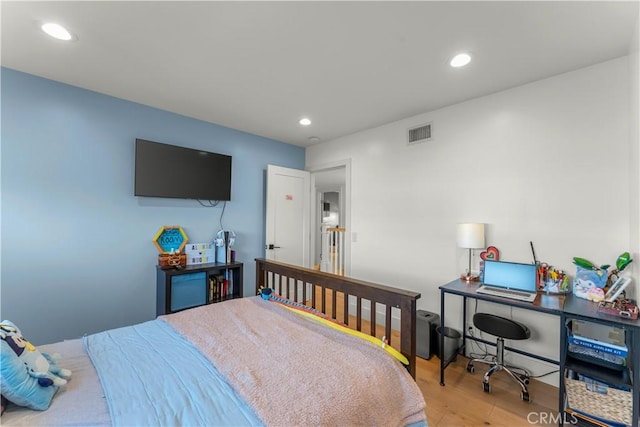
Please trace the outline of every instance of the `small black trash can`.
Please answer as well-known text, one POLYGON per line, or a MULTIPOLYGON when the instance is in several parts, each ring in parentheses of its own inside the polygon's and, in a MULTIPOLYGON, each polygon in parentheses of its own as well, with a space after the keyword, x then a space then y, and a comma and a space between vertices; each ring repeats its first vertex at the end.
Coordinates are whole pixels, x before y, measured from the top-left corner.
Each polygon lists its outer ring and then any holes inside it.
POLYGON ((444 334, 443 334, 443 330, 439 325, 436 329, 437 334, 438 350, 438 356, 442 361, 443 355, 443 349, 440 349, 440 339, 441 335, 444 335, 444 355, 444 360, 447 360, 455 354, 458 350, 460 346, 460 342, 461 336, 460 332, 454 329, 448 327, 444 327, 444 334))

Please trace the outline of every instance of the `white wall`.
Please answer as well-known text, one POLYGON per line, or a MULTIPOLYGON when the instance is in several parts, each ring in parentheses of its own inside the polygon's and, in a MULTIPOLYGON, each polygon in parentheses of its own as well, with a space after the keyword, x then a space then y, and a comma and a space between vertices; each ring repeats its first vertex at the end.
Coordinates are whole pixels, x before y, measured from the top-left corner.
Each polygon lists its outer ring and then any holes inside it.
POLYGON ((630 250, 635 261, 630 265, 633 276, 636 284, 635 289, 635 297, 637 300, 640 295, 640 122, 640 57, 639 53, 640 35, 640 11, 633 38, 630 44, 629 53, 630 106, 630 133, 629 156, 630 178, 630 193, 629 197, 631 202, 630 209, 630 250))
MULTIPOLYGON (((532 262, 529 242, 533 241, 538 259, 573 273, 572 257, 580 256, 601 264, 614 262, 619 254, 629 249, 630 221, 629 184, 631 164, 625 158, 629 152, 629 57, 624 57, 590 67, 444 108, 311 147, 306 150, 306 168, 348 157, 352 163, 351 224, 359 239, 352 243, 352 276, 422 292, 417 307, 439 313, 439 286, 453 280, 463 271, 467 261, 467 252, 456 247, 455 226, 458 222, 486 222, 486 244, 497 246, 504 261, 532 262), (413 146, 406 146, 406 129, 429 121, 433 122, 433 141, 413 146)), ((552 316, 498 307, 491 311, 504 313, 529 324, 533 331, 533 339, 513 345, 558 359, 559 320, 552 316)), ((456 297, 447 299, 447 324, 461 329, 461 305, 456 297)), ((517 359, 516 363, 528 366, 537 374, 551 370, 549 366, 517 359)), ((551 383, 557 383, 557 375, 545 378, 551 383)))

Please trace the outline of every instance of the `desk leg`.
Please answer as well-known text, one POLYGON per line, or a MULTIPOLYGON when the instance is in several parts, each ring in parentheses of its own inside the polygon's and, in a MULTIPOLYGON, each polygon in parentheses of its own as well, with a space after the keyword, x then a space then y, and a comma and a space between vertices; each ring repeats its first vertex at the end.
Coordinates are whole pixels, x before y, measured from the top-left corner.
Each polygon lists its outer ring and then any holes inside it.
POLYGON ((445 386, 444 379, 445 361, 443 356, 444 352, 444 338, 445 316, 445 292, 441 289, 441 294, 440 327, 441 327, 439 337, 439 345, 438 354, 440 361, 440 385, 445 386))
POLYGON ((566 416, 564 407, 565 395, 565 387, 564 376, 566 355, 567 349, 566 349, 568 338, 567 329, 565 326, 566 320, 564 315, 560 315, 560 349, 559 372, 559 407, 558 412, 560 416, 559 419, 559 426, 562 427, 564 424, 564 420, 566 416))
POLYGON ((467 324, 467 297, 463 295, 463 321, 462 325, 463 334, 462 332, 463 340, 462 346, 463 350, 463 356, 466 356, 466 350, 467 324))
POLYGON ((640 392, 640 368, 639 364, 640 358, 637 357, 640 353, 640 328, 631 329, 631 345, 635 361, 633 368, 633 379, 632 394, 633 398, 632 411, 632 427, 638 427, 640 423, 640 400, 639 396, 640 392))

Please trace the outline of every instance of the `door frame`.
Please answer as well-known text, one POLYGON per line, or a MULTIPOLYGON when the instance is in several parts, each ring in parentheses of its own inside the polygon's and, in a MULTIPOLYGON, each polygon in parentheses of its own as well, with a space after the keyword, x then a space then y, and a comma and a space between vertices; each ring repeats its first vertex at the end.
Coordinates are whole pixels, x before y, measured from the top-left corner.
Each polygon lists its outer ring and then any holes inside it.
POLYGON ((276 220, 271 204, 276 200, 271 198, 269 190, 277 175, 289 176, 302 179, 303 183, 302 221, 303 227, 302 234, 302 267, 310 267, 310 249, 309 244, 311 212, 309 210, 311 203, 311 176, 310 171, 268 164, 266 172, 265 221, 265 259, 275 259, 275 253, 273 258, 267 248, 270 243, 281 244, 275 241, 275 236, 270 235, 273 229, 272 225, 276 220))
MULTIPOLYGON (((344 201, 345 185, 343 181, 339 186, 331 187, 323 187, 323 190, 319 190, 316 186, 315 191, 315 200, 317 209, 315 213, 312 212, 310 221, 311 229, 311 233, 313 234, 315 241, 310 239, 310 244, 314 244, 314 248, 310 252, 310 264, 315 265, 317 256, 322 253, 322 236, 320 224, 322 223, 322 213, 321 205, 323 198, 323 193, 332 192, 338 193, 339 207, 339 216, 342 220, 338 223, 341 227, 345 227, 345 199, 344 201)), ((319 261, 318 265, 322 265, 322 260, 319 261)))
MULTIPOLYGON (((345 251, 345 276, 351 275, 351 244, 352 240, 351 219, 351 159, 344 159, 307 167, 306 169, 311 175, 311 182, 310 213, 311 229, 317 226, 317 219, 318 199, 315 195, 318 193, 315 180, 315 173, 344 168, 345 170, 345 180, 341 197, 341 211, 344 216, 344 223, 342 225, 346 228, 344 249, 345 251)), ((310 232, 309 252, 309 261, 315 260, 317 254, 316 241, 316 232, 310 232)))

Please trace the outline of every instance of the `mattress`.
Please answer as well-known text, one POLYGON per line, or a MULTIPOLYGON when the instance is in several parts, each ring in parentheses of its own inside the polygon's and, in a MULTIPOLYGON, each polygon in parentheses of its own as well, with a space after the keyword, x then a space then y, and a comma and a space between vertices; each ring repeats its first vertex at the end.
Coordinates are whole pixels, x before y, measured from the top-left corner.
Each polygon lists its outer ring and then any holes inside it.
POLYGON ((108 408, 104 396, 101 384, 94 367, 84 348, 82 339, 75 339, 47 345, 37 346, 39 350, 50 354, 59 353, 63 362, 64 367, 70 369, 73 375, 70 381, 58 390, 49 409, 45 411, 36 411, 20 407, 10 403, 0 419, 0 424, 4 425, 29 426, 49 426, 53 423, 60 426, 111 426, 108 408))
POLYGON ((398 425, 426 425, 422 393, 406 370, 382 348, 362 339, 340 332, 257 297, 249 297, 187 310, 136 325, 110 330, 80 339, 40 346, 40 351, 60 354, 60 366, 70 369, 73 374, 66 386, 60 387, 47 411, 34 411, 10 404, 0 420, 1 425, 45 426, 166 425, 361 425, 398 425))
POLYGON ((0 420, 0 426, 109 426, 113 425, 134 426, 179 425, 204 426, 259 426, 263 425, 244 401, 237 395, 224 378, 199 351, 164 322, 156 320, 126 327, 114 329, 79 339, 39 346, 40 350, 51 354, 58 353, 61 357, 61 363, 74 373, 67 384, 59 389, 47 410, 37 411, 10 404, 0 420))

